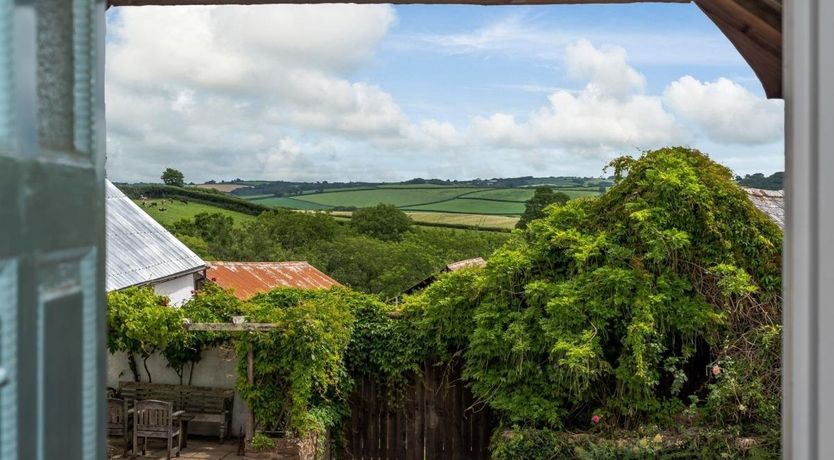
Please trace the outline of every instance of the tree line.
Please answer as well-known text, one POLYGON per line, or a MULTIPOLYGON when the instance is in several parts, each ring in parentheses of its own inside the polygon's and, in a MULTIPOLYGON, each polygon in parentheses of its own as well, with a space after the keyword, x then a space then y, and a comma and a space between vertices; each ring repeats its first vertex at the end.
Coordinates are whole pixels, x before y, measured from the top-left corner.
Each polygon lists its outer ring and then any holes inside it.
POLYGON ((218 213, 205 213, 174 223, 170 229, 179 239, 202 257, 209 260, 266 261, 306 260, 341 283, 361 292, 391 298, 440 270, 448 263, 475 257, 487 257, 510 237, 506 233, 422 227, 415 226, 407 215, 392 205, 380 205, 356 211, 348 225, 341 224, 332 216, 322 213, 308 213, 277 209, 262 212, 254 221, 237 227, 232 218, 218 213))

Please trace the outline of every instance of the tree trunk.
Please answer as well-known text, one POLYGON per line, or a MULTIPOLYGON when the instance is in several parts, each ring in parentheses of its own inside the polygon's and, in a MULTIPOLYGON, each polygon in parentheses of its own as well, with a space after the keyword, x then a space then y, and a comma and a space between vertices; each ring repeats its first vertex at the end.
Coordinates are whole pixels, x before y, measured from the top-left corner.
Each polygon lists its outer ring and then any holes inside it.
POLYGON ((190 368, 188 384, 189 386, 192 384, 193 374, 194 369, 196 362, 193 361, 189 364, 191 364, 190 368))
POLYGON ((134 382, 140 382, 140 378, 137 364, 135 356, 132 352, 127 353, 128 359, 129 367, 133 375, 134 382))
POLYGON ((147 365, 147 362, 150 357, 150 355, 143 357, 143 366, 145 370, 148 377, 148 383, 152 383, 152 378, 147 365))

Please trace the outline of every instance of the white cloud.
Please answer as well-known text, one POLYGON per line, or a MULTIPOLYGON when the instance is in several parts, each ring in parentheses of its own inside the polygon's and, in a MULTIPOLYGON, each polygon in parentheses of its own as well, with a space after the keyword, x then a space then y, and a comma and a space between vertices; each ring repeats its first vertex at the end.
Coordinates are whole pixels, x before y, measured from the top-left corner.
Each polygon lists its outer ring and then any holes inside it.
POLYGON ((756 95, 737 83, 723 77, 713 82, 702 82, 690 76, 685 76, 667 86, 664 95, 664 99, 667 105, 684 119, 693 123, 706 137, 715 142, 731 144, 763 144, 781 140, 783 135, 784 105, 781 101, 769 100, 756 95))
POLYGON ((646 81, 644 76, 628 64, 626 51, 622 48, 616 47, 608 47, 596 48, 587 40, 583 39, 566 47, 565 52, 565 60, 568 78, 589 82, 585 92, 592 93, 598 93, 603 97, 626 98, 635 93, 641 93, 645 91, 646 81))
POLYGON ((563 59, 562 48, 579 40, 587 40, 593 43, 611 43, 626 49, 633 63, 659 65, 702 65, 707 66, 744 65, 742 58, 724 36, 697 28, 687 28, 688 24, 660 24, 648 31, 643 25, 624 20, 612 25, 612 20, 594 20, 587 24, 564 21, 556 24, 537 21, 538 16, 529 9, 518 7, 516 13, 483 25, 475 30, 463 32, 406 34, 398 36, 397 46, 404 48, 424 48, 453 55, 474 54, 489 56, 502 55, 513 59, 559 61, 563 59))
POLYGON ((287 153, 279 147, 288 137, 301 132, 341 137, 379 146, 438 147, 462 142, 453 125, 433 120, 412 122, 390 94, 377 86, 348 78, 356 70, 373 59, 380 41, 397 20, 393 7, 384 5, 273 5, 269 6, 179 7, 150 7, 119 9, 109 15, 107 53, 107 80, 108 140, 112 145, 108 159, 110 169, 131 175, 132 180, 155 175, 160 163, 175 159, 193 177, 205 178, 232 165, 259 177, 278 174, 276 155, 287 153))
POLYGON ((659 97, 644 95, 645 77, 628 64, 626 51, 615 47, 597 48, 584 39, 566 47, 565 60, 567 72, 572 78, 588 82, 580 91, 557 90, 548 97, 549 104, 530 114, 525 121, 519 123, 513 115, 499 113, 486 117, 475 117, 472 122, 472 129, 477 137, 502 146, 524 148, 547 146, 564 149, 576 154, 609 157, 622 152, 684 143, 690 139, 687 132, 663 106, 659 97))
POLYGON ((557 32, 542 33, 517 16, 470 34, 438 38, 436 52, 516 51, 522 49, 558 56, 561 71, 577 88, 564 89, 559 78, 541 85, 502 85, 544 95, 539 106, 513 113, 506 107, 479 115, 457 114, 457 126, 446 119, 442 108, 421 108, 422 118, 412 119, 387 89, 354 76, 378 59, 375 52, 398 19, 391 6, 273 6, 115 8, 108 13, 107 69, 108 169, 122 180, 154 180, 167 165, 184 170, 188 180, 240 177, 311 180, 411 178, 429 173, 449 177, 524 175, 555 162, 568 162, 560 170, 567 174, 598 167, 600 158, 671 144, 684 144, 703 138, 716 142, 753 144, 781 137, 781 109, 728 80, 704 83, 687 76, 669 85, 663 95, 648 94, 646 78, 630 62, 631 54, 616 46, 595 46, 588 40, 568 41, 557 32))

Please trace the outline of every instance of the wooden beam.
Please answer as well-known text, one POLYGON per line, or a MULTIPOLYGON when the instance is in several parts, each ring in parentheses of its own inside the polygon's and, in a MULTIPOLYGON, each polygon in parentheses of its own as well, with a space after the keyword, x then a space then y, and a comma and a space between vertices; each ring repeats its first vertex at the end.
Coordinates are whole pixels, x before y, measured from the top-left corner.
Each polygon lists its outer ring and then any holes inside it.
POLYGON ((262 332, 275 330, 279 329, 279 325, 272 323, 244 323, 240 324, 226 323, 186 323, 183 325, 186 330, 193 331, 229 332, 262 332))
POLYGON ((782 98, 782 53, 781 4, 774 0, 695 0, 696 5, 712 20, 736 48, 758 77, 768 98, 782 98))
MULTIPOLYGON (((647 0, 395 0, 390 1, 380 0, 354 0, 340 3, 375 4, 391 3, 396 4, 468 4, 488 6, 495 5, 524 5, 533 4, 537 5, 554 4, 613 4, 646 3, 647 0)), ((108 6, 140 6, 157 5, 161 6, 182 5, 245 5, 268 4, 317 4, 334 3, 334 0, 308 0, 304 1, 282 0, 109 0, 108 6)), ((690 3, 694 0, 648 0, 653 3, 690 3)))

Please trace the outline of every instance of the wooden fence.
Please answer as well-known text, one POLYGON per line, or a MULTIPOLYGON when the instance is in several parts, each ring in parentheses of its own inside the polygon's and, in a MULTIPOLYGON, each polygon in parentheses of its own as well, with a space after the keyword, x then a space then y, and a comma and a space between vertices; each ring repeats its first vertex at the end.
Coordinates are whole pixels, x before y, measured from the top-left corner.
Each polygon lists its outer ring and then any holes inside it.
POLYGON ((351 417, 346 431, 347 443, 344 457, 359 460, 432 460, 436 459, 463 460, 489 459, 489 439, 496 422, 489 409, 480 404, 475 408, 472 394, 459 380, 459 369, 449 370, 445 368, 425 364, 422 376, 406 388, 402 401, 395 407, 391 408, 375 383, 368 379, 357 383, 357 388, 351 400, 351 417))

